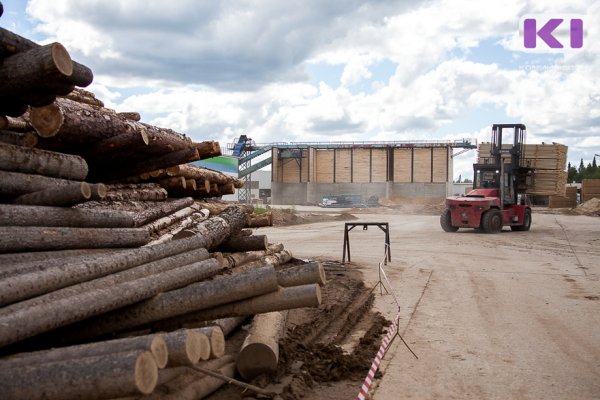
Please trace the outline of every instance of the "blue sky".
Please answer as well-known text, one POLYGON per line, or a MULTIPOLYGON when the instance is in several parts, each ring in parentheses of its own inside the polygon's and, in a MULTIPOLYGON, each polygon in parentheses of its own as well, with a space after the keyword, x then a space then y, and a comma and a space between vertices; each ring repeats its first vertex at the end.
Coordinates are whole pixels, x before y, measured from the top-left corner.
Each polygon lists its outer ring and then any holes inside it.
MULTIPOLYGON (((487 142, 492 123, 521 122, 528 126, 528 143, 559 142, 569 146, 569 160, 578 164, 580 157, 587 161, 600 152, 600 66, 600 1, 543 1, 476 2, 465 0, 397 1, 274 1, 213 1, 173 0, 167 4, 153 0, 123 0, 119 2, 60 0, 4 0, 4 14, 0 19, 1 26, 41 43, 58 41, 65 45, 74 59, 91 67, 96 77, 89 88, 110 107, 123 111, 140 111, 143 121, 177 130, 199 140, 216 139, 224 145, 244 133, 259 142, 368 140, 450 140, 468 137, 487 142), (526 15, 537 15, 543 18, 582 15, 585 33, 584 48, 562 52, 528 52, 519 33, 519 20, 526 15)), ((456 157, 454 175, 470 176, 475 150, 456 157)))

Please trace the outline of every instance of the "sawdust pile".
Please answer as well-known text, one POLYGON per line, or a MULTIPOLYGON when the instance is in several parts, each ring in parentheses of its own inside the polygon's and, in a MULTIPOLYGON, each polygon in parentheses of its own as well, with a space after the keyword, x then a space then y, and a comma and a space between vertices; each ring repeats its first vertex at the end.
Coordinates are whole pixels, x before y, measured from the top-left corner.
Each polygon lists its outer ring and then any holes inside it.
POLYGON ((600 216, 600 198, 592 198, 584 203, 574 210, 578 214, 582 215, 595 216, 600 216))

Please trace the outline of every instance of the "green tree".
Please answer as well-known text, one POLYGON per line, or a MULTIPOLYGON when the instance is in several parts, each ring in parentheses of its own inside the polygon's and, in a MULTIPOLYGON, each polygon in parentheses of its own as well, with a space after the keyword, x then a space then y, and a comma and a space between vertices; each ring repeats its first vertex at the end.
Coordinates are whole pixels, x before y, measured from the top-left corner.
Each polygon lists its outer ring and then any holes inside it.
POLYGON ((596 157, 594 155, 593 159, 592 164, 593 169, 597 169, 596 157))
POLYGON ((583 158, 581 158, 580 164, 578 169, 578 173, 581 174, 583 173, 585 168, 583 160, 583 158))

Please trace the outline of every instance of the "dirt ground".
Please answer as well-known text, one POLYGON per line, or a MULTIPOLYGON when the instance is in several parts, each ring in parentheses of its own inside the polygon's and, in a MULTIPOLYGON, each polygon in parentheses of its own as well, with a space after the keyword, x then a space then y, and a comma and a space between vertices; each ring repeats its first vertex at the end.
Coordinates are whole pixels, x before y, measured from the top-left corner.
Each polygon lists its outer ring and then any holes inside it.
MULTIPOLYGON (((385 327, 399 313, 399 332, 419 358, 415 358, 397 338, 385 357, 371 393, 374 399, 410 398, 449 399, 513 398, 518 399, 600 399, 600 218, 573 214, 564 210, 535 209, 531 232, 513 232, 507 229, 494 236, 468 230, 445 234, 439 226, 439 218, 427 207, 421 214, 415 207, 408 210, 394 208, 335 210, 296 206, 296 214, 321 216, 320 222, 259 228, 257 233, 267 234, 271 241, 283 243, 297 258, 323 260, 330 278, 322 306, 317 310, 303 310, 292 319, 288 335, 282 344, 282 368, 270 381, 285 387, 282 398, 330 399, 339 400, 355 397, 379 345, 385 327), (399 312, 392 296, 377 289, 372 293, 373 306, 369 312, 369 290, 379 281, 378 266, 383 257, 383 233, 377 228, 353 230, 350 235, 353 262, 342 265, 343 224, 346 220, 390 223, 392 261, 384 268, 400 304, 399 312)), ((229 388, 220 391, 212 399, 243 398, 250 395, 229 388)))

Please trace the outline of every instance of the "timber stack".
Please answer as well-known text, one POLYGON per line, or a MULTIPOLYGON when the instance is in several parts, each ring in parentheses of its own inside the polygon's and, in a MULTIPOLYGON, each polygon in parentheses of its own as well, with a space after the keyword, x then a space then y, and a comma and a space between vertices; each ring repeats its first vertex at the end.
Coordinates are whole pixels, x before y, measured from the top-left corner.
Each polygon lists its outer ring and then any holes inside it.
POLYGON ((582 179, 581 196, 581 202, 583 203, 592 199, 592 198, 596 198, 600 199, 600 179, 582 179))
POLYGON ((201 398, 225 383, 208 375, 210 369, 232 377, 238 370, 249 379, 255 372, 238 361, 238 350, 272 369, 278 357, 277 343, 281 330, 271 328, 284 326, 286 310, 320 305, 324 273, 320 263, 292 264, 293 256, 280 244, 271 244, 265 235, 257 235, 246 227, 271 225, 269 216, 253 225, 253 207, 214 200, 242 186, 240 180, 188 163, 221 154, 217 141, 194 142, 183 134, 140 122, 140 114, 110 110, 90 92, 80 89, 92 83, 92 70, 71 60, 65 48, 58 43, 42 47, 0 27, 0 250, 0 391, 3 399, 107 399, 128 396, 148 398, 201 398), (225 354, 225 337, 256 314, 252 334, 242 348, 225 354))
MULTIPOLYGON (((541 144, 525 144, 523 147, 523 154, 521 159, 520 166, 534 168, 534 174, 533 181, 528 183, 526 193, 533 195, 542 195, 559 196, 563 197, 566 195, 565 188, 567 176, 566 169, 568 147, 564 145, 556 143, 548 144, 543 143, 541 144)), ((481 143, 478 148, 478 163, 485 164, 494 162, 491 153, 492 148, 491 143, 481 143)), ((510 154, 503 154, 501 158, 506 159, 510 158, 510 154)), ((503 145, 503 148, 509 149, 509 145, 503 145)))

